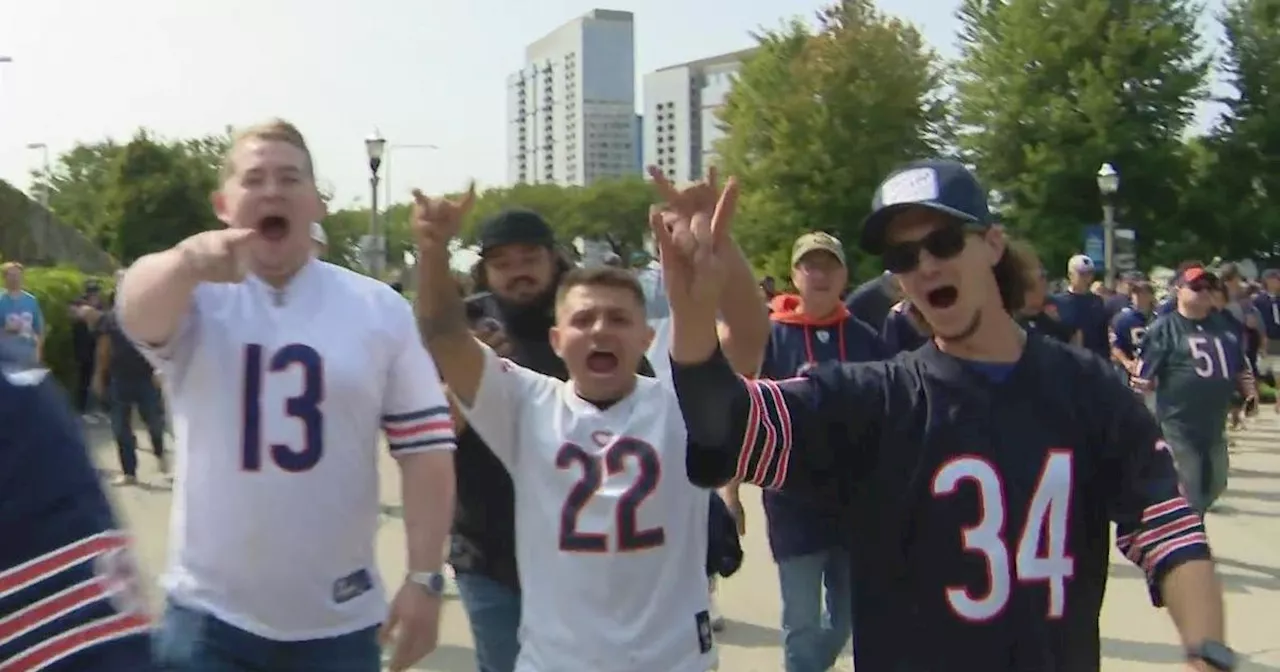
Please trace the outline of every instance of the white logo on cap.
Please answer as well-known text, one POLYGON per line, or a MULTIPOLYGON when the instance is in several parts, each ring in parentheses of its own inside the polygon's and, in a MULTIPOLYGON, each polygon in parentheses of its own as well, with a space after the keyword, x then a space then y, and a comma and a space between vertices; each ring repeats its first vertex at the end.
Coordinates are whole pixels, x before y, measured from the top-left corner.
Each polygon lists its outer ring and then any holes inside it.
POLYGON ((935 170, 931 168, 914 168, 902 172, 890 178, 880 188, 881 202, 882 206, 937 200, 939 196, 938 178, 935 170))

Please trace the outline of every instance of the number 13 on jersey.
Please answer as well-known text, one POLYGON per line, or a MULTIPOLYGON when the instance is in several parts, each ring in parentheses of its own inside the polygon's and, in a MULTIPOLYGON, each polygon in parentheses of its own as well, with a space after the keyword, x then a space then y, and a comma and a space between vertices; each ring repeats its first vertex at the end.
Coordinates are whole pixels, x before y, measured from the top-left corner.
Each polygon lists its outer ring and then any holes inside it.
POLYGON ((263 408, 263 385, 267 377, 295 370, 300 373, 301 385, 299 393, 285 400, 282 415, 301 424, 303 440, 302 445, 270 444, 268 452, 271 460, 282 470, 293 473, 308 471, 316 466, 324 453, 323 420, 320 405, 324 398, 323 362, 319 354, 311 347, 295 343, 279 348, 264 362, 264 347, 258 344, 248 344, 244 350, 241 466, 244 471, 257 472, 263 468, 263 426, 276 419, 267 414, 280 413, 276 408, 263 408))

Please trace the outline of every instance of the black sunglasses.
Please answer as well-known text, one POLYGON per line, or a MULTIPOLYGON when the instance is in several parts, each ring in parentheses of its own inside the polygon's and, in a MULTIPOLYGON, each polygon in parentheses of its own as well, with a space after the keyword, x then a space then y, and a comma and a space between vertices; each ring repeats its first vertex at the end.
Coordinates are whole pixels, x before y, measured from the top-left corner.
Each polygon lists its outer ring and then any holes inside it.
POLYGON ((1188 282, 1186 286, 1192 291, 1197 293, 1217 289, 1218 287, 1216 282, 1207 278, 1198 278, 1195 280, 1188 282))
POLYGON ((962 252, 966 243, 965 236, 971 229, 959 224, 952 224, 935 230, 918 240, 886 245, 881 254, 883 267, 891 273, 900 274, 910 272, 918 268, 920 253, 923 249, 935 258, 944 260, 953 258, 962 252))

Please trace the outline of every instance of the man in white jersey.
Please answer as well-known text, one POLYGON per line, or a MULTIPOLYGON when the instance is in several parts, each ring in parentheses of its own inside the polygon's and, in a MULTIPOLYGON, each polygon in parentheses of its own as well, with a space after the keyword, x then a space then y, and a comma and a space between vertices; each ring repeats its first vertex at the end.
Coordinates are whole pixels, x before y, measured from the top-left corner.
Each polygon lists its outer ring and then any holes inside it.
MULTIPOLYGON (((472 191, 461 203, 428 200, 417 192, 413 220, 420 254, 418 304, 419 328, 464 416, 511 474, 515 492, 516 552, 523 595, 517 672, 588 670, 595 672, 705 672, 715 666, 706 571, 710 493, 692 485, 685 475, 686 434, 677 399, 668 383, 634 373, 653 334, 645 319, 645 296, 637 278, 627 270, 610 267, 572 270, 560 281, 550 342, 569 373, 568 383, 536 373, 501 358, 470 335, 463 305, 448 277, 448 247, 475 195, 472 191)), ((722 196, 707 182, 678 193, 660 178, 672 208, 680 217, 729 217, 737 187, 732 181, 722 196)), ((663 214, 655 211, 652 220, 662 227, 663 214)))
POLYGON ((169 602, 154 644, 158 664, 175 672, 376 672, 381 669, 378 625, 396 640, 391 669, 404 670, 435 648, 443 577, 440 570, 453 499, 452 428, 436 370, 418 337, 410 305, 383 283, 312 258, 310 224, 324 213, 303 135, 287 122, 274 121, 242 131, 234 139, 213 204, 226 229, 196 234, 169 250, 141 258, 128 271, 119 290, 120 319, 127 333, 144 347, 162 373, 175 420, 178 456, 169 569, 163 579, 169 602), (401 470, 409 574, 388 612, 372 548, 379 514, 378 431, 382 429, 401 470))

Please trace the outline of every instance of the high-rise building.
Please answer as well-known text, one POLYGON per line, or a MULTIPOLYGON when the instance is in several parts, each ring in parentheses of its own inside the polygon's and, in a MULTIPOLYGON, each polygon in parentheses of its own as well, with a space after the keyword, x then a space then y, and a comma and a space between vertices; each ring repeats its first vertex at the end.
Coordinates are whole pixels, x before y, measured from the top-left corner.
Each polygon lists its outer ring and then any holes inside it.
POLYGON ((742 62, 755 49, 747 49, 664 68, 643 76, 643 161, 645 165, 657 165, 671 180, 686 181, 701 179, 715 160, 714 144, 723 134, 716 115, 718 108, 724 104, 742 62))
POLYGON ((508 180, 513 183, 553 183, 565 185, 585 185, 601 178, 636 174, 639 170, 635 140, 635 81, 633 16, 630 12, 596 9, 565 24, 527 47, 525 67, 508 77, 508 180))

